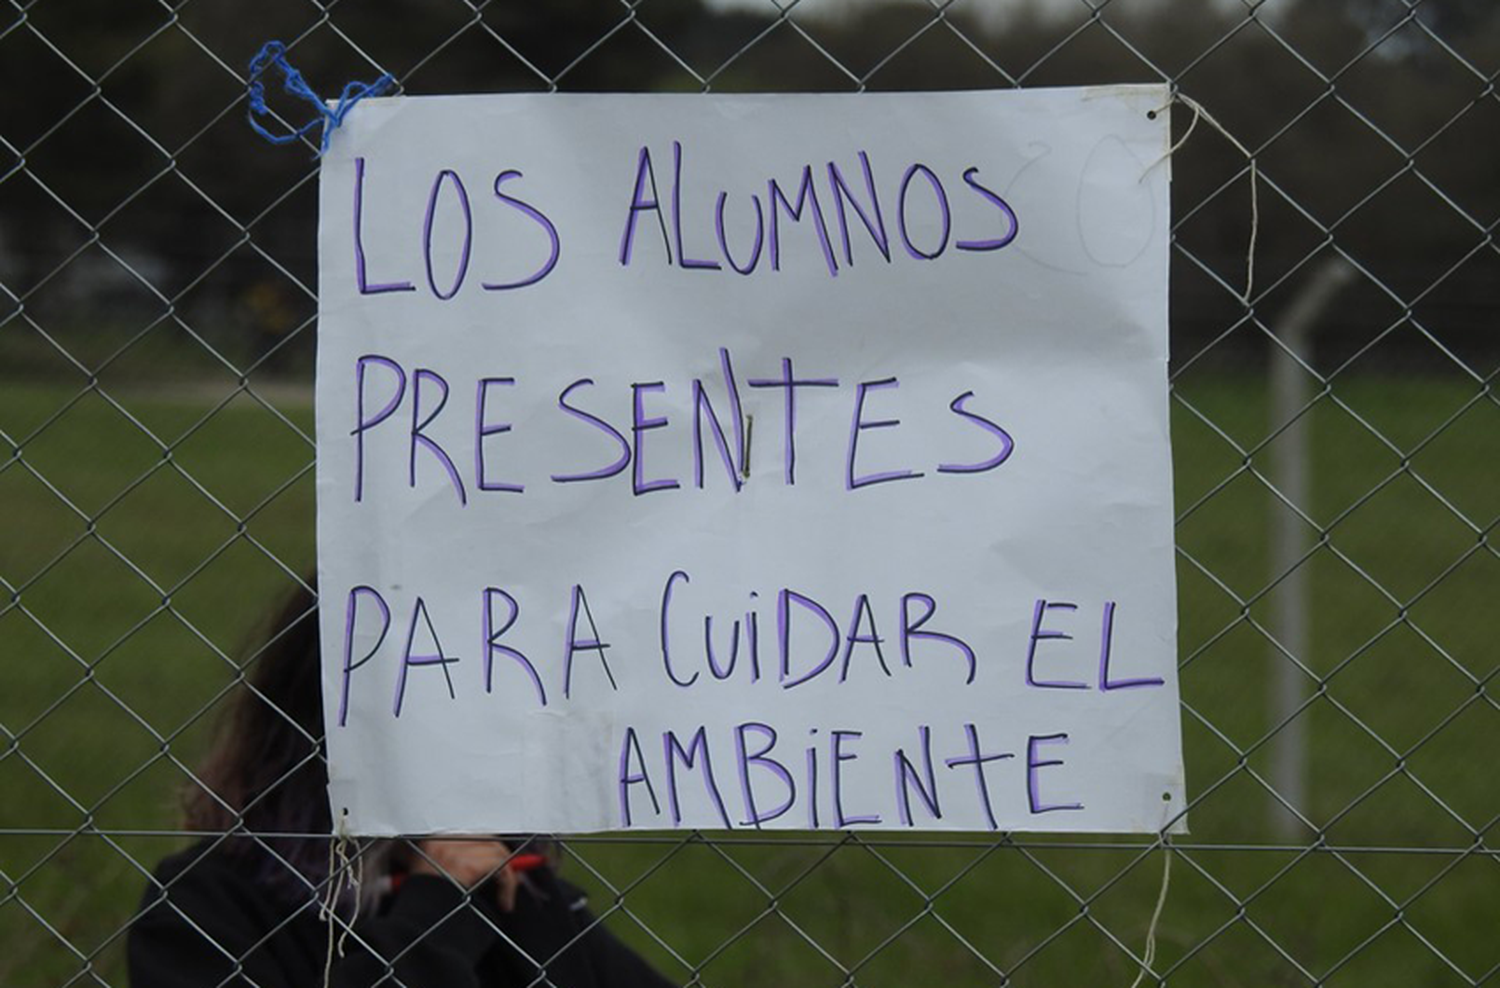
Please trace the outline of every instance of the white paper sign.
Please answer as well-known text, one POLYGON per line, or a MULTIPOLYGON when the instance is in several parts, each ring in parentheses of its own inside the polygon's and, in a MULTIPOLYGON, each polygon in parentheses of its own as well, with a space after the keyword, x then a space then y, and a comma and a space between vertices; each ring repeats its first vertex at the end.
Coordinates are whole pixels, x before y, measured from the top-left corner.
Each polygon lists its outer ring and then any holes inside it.
POLYGON ((1160 86, 947 94, 746 96, 486 96, 365 100, 336 135, 322 166, 317 480, 324 693, 333 809, 359 834, 699 828, 1152 831, 1178 819, 1184 800, 1175 669, 1175 597, 1166 375, 1168 240, 1167 94, 1160 86))

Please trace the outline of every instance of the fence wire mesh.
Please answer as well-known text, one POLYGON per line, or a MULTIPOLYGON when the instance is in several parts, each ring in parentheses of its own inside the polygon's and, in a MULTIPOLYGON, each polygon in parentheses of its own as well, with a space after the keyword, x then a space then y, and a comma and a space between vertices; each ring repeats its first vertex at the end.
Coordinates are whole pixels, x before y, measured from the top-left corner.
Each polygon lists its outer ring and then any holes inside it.
POLYGON ((668 0, 405 0, 377 5, 350 0, 8 0, 0 17, 0 669, 0 983, 23 986, 126 983, 124 944, 156 861, 202 836, 183 829, 177 794, 194 784, 212 727, 258 660, 242 643, 312 564, 311 352, 316 321, 314 149, 272 149, 245 127, 245 65, 262 40, 279 36, 318 88, 391 72, 401 93, 578 90, 734 91, 995 88, 1161 81, 1206 107, 1232 138, 1201 125, 1176 156, 1173 193, 1172 372, 1181 625, 1180 672, 1193 836, 1171 840, 994 835, 959 839, 705 833, 565 839, 556 852, 608 925, 675 982, 711 985, 1130 984, 1141 969, 1165 854, 1174 868, 1146 985, 1500 985, 1497 717, 1500 464, 1500 243, 1500 14, 1489 0, 930 0, 908 3, 668 0), (1259 183, 1253 282, 1247 280, 1252 177, 1259 183))

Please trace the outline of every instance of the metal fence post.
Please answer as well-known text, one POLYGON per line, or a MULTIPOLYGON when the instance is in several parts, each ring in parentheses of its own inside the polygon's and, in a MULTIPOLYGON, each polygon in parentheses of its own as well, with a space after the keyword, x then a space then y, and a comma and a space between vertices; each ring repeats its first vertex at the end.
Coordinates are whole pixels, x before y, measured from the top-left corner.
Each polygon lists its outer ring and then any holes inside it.
POLYGON ((1270 367, 1270 419, 1272 428, 1282 430, 1271 446, 1271 482, 1280 496, 1273 498, 1270 521, 1270 578, 1277 586, 1271 597, 1271 723, 1276 731, 1271 743, 1271 783, 1279 799, 1272 798, 1270 814, 1274 833, 1285 842, 1296 837, 1303 826, 1298 814, 1307 811, 1307 712, 1302 709, 1310 690, 1311 642, 1307 518, 1315 518, 1311 477, 1314 456, 1313 413, 1313 330, 1342 289, 1353 279, 1354 271, 1342 258, 1333 258, 1318 266, 1288 307, 1277 326, 1270 367))

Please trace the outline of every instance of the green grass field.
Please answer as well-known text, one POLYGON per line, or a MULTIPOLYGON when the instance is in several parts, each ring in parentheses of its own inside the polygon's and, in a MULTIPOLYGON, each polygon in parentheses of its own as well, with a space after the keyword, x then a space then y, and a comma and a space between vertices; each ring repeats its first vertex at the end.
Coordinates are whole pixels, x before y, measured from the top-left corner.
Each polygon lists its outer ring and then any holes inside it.
MULTIPOLYGON (((1275 504, 1264 483, 1268 413, 1262 379, 1207 371, 1182 375, 1174 408, 1183 699, 1192 835, 1179 841, 1159 936, 1157 968, 1173 968, 1170 985, 1251 986, 1321 983, 1340 986, 1464 985, 1500 966, 1500 876, 1491 827, 1500 813, 1500 716, 1493 676, 1500 667, 1500 561, 1492 538, 1500 507, 1500 404, 1456 378, 1344 377, 1312 413, 1314 521, 1328 532, 1322 543, 1309 528, 1314 683, 1308 682, 1309 818, 1320 828, 1278 845, 1265 789, 1271 649, 1262 633, 1272 601, 1266 533, 1275 504)), ((0 745, 0 984, 27 987, 71 983, 124 985, 123 934, 151 863, 184 841, 150 832, 177 828, 175 794, 201 747, 240 648, 273 597, 313 561, 311 409, 297 394, 271 388, 273 410, 224 386, 157 394, 146 384, 100 393, 0 382, 0 431, 24 447, 0 446, 0 576, 9 604, 0 617, 0 745)), ((572 842, 569 875, 593 890, 597 910, 616 901, 603 883, 627 892, 613 926, 683 981, 684 969, 635 924, 642 921, 713 986, 845 985, 847 967, 860 985, 998 985, 1004 969, 1022 986, 1129 985, 1136 971, 1115 938, 1139 952, 1161 878, 1161 856, 1140 839, 840 840, 829 838, 691 840, 663 837, 572 842)))

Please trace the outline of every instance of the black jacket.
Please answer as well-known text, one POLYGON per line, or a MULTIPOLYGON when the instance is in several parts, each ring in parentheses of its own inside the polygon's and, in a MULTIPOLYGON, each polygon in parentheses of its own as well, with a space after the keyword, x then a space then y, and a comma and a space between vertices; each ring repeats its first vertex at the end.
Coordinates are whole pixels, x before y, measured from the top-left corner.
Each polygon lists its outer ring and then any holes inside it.
MULTIPOLYGON (((544 867, 528 873, 513 913, 500 913, 487 887, 468 893, 443 877, 412 875, 370 915, 356 921, 342 957, 334 954, 330 988, 367 988, 376 984, 408 988, 504 988, 533 985, 561 988, 669 988, 670 983, 606 930, 585 908, 582 894, 544 867)), ((127 937, 130 981, 133 988, 314 988, 324 984, 330 932, 314 898, 292 905, 257 881, 255 860, 206 841, 162 861, 127 937)))

